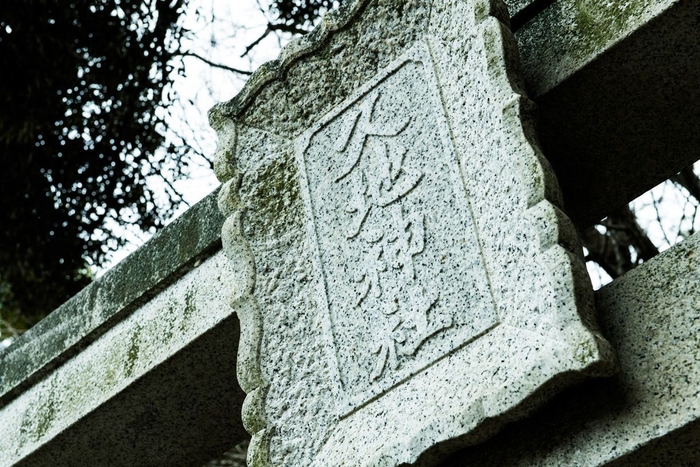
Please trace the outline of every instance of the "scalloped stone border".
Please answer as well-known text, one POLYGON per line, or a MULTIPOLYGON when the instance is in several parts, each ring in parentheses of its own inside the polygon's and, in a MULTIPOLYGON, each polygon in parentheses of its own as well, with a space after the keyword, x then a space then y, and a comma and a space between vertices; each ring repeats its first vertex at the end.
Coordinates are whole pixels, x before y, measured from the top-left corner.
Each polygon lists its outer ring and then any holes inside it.
MULTIPOLYGON (((272 81, 283 78, 286 70, 297 60, 315 51, 334 33, 349 25, 369 1, 355 0, 336 13, 328 15, 312 33, 293 42, 283 49, 278 60, 266 64, 256 72, 241 93, 228 103, 217 105, 210 113, 211 124, 218 131, 220 144, 217 153, 217 174, 224 184, 219 196, 219 207, 227 218, 222 231, 222 242, 227 256, 236 266, 236 285, 233 301, 241 322, 241 337, 238 362, 239 384, 248 395, 243 408, 243 424, 253 436, 249 450, 249 466, 270 466, 268 455, 270 438, 274 434, 267 426, 264 408, 267 386, 260 369, 260 348, 262 341, 262 324, 259 306, 253 294, 256 278, 254 257, 242 233, 242 208, 237 193, 240 177, 232 166, 237 143, 236 126, 229 120, 241 114, 261 90, 272 81)), ((524 87, 514 70, 517 66, 517 49, 507 28, 499 21, 500 34, 490 39, 502 48, 502 60, 489 64, 491 78, 500 82, 504 89, 511 89, 513 97, 504 104, 504 119, 511 121, 509 128, 520 128, 516 137, 523 148, 529 148, 525 157, 538 168, 536 180, 523 181, 531 188, 526 216, 539 234, 541 255, 551 258, 557 266, 549 269, 550 281, 556 291, 563 328, 576 335, 587 329, 590 338, 583 339, 580 351, 581 367, 590 375, 608 375, 615 369, 613 352, 608 343, 597 332, 592 313, 592 291, 576 276, 585 275, 585 269, 578 253, 578 238, 574 227, 560 208, 561 198, 556 177, 535 142, 531 103, 524 95, 524 87), (589 315, 580 316, 582 311, 589 315)), ((395 446, 394 462, 415 462, 439 440, 418 434, 409 445, 395 446)), ((540 394, 528 397, 527 404, 515 404, 509 418, 516 418, 531 409, 560 384, 554 379, 529 387, 530 394, 540 394)), ((491 0, 477 0, 482 7, 480 21, 497 21, 504 16, 501 5, 491 0)), ((496 399, 482 400, 476 424, 498 414, 493 411, 500 405, 496 399)), ((376 459, 366 459, 362 465, 384 465, 386 454, 376 459)), ((444 433, 443 440, 460 435, 456 432, 444 433)), ((485 34, 494 34, 494 29, 482 29, 485 34)))

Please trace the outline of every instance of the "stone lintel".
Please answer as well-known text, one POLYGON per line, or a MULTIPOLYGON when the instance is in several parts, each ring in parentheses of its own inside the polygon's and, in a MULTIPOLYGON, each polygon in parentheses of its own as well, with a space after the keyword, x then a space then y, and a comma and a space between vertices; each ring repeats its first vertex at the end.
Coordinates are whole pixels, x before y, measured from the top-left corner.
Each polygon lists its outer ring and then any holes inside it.
MULTIPOLYGON (((700 413, 695 392, 700 383, 700 365, 695 357, 697 346, 700 286, 700 235, 696 235, 597 292, 596 299, 600 322, 604 332, 618 351, 622 373, 613 378, 588 382, 564 392, 531 418, 508 428, 489 443, 456 453, 443 467, 478 465, 561 465, 591 459, 590 465, 639 466, 666 465, 660 460, 678 459, 677 464, 700 461, 696 443, 687 441, 697 439, 700 413), (620 444, 620 433, 626 434, 624 444, 620 444)), ((217 406, 229 414, 238 414, 243 396, 237 389, 224 387, 234 370, 237 339, 221 339, 221 335, 238 336, 238 324, 229 318, 214 332, 196 341, 182 354, 157 367, 103 405, 47 442, 20 465, 51 465, 56 455, 75 456, 69 465, 83 465, 100 451, 115 453, 109 465, 135 465, 129 454, 115 447, 113 436, 122 437, 120 442, 142 440, 145 444, 131 452, 147 457, 154 442, 165 451, 174 431, 165 427, 178 427, 176 415, 192 424, 204 422, 184 404, 176 411, 164 408, 163 403, 173 399, 182 403, 182 394, 188 394, 191 407, 216 415, 210 408, 217 406), (237 395, 226 402, 207 392, 197 396, 196 381, 207 374, 207 390, 221 386, 222 391, 231 390, 237 395), (144 435, 144 415, 152 421, 144 435), (149 401, 145 394, 160 396, 149 401), (202 371, 192 374, 192 368, 198 368, 202 371)), ((0 411, 0 426, 5 426, 14 414, 12 404, 0 411)), ((19 430, 11 439, 35 436, 19 430)), ((230 439, 232 444, 243 435, 239 428, 230 439)), ((0 465, 13 465, 14 459, 10 458, 0 465)))
POLYGON ((121 466, 202 465, 245 438, 240 416, 243 395, 235 379, 239 324, 229 304, 229 289, 235 286, 230 266, 219 251, 109 329, 93 342, 12 400, 0 410, 0 466, 73 466, 86 465, 121 466))
POLYGON ((511 26, 512 31, 515 32, 519 30, 523 25, 530 21, 555 1, 556 0, 504 0, 510 16, 511 26))
POLYGON ((0 409, 10 401, 80 351, 130 313, 148 301, 191 269, 197 262, 221 248, 220 234, 223 220, 216 205, 217 190, 165 228, 144 245, 97 280, 61 306, 18 339, 12 346, 0 352, 0 409))
POLYGON ((626 2, 605 2, 598 0, 558 0, 517 32, 523 72, 531 96, 538 104, 540 111, 539 133, 544 153, 556 171, 565 199, 565 210, 579 228, 584 229, 699 159, 700 133, 696 130, 700 117, 700 86, 700 36, 697 32, 700 4, 696 2, 671 0, 637 0, 626 2))
MULTIPOLYGON (((700 138, 700 133, 690 130, 699 117, 679 116, 678 112, 694 112, 694 107, 680 103, 696 101, 700 61, 696 60, 699 44, 691 17, 700 13, 694 2, 637 0, 628 4, 635 6, 622 29, 601 32, 622 20, 612 16, 585 16, 585 5, 600 9, 599 2, 575 2, 560 0, 516 33, 520 48, 523 73, 531 93, 540 107, 540 134, 546 155, 554 167, 565 195, 566 209, 579 228, 585 228, 615 206, 623 204, 698 158, 689 139, 700 138), (626 158, 616 159, 601 146, 607 141, 626 158), (606 125, 606 135, 583 141, 606 125), (639 118, 622 126, 626 114, 639 118), (661 151, 662 143, 675 151, 661 151), (645 123, 643 117, 659 117, 645 123), (634 122, 641 125, 631 134, 634 122), (663 134, 662 142, 652 131, 663 134), (660 122, 662 116, 674 117, 660 122), (629 131, 620 135, 621 127, 629 131)), ((66 350, 135 303, 147 301, 173 275, 182 274, 208 247, 218 248, 223 220, 216 207, 215 192, 167 227, 139 250, 38 324, 10 348, 0 352, 0 407, 19 383, 41 368, 48 369, 66 359, 66 350)), ((512 15, 528 2, 509 0, 507 4, 512 15)))
MULTIPOLYGON (((531 92, 540 107, 540 133, 546 156, 554 166, 565 196, 565 208, 578 228, 584 228, 696 159, 695 151, 686 150, 699 134, 689 128, 698 118, 676 118, 679 112, 693 112, 692 106, 676 105, 679 99, 696 100, 691 94, 700 92, 694 84, 700 74, 700 62, 693 60, 698 54, 683 50, 674 54, 672 48, 674 36, 685 48, 698 48, 697 36, 688 17, 697 7, 688 2, 639 0, 632 3, 635 9, 622 30, 612 30, 607 36, 599 32, 609 27, 610 16, 584 23, 576 22, 567 28, 562 27, 579 6, 570 1, 560 0, 516 33, 522 58, 522 69, 531 92), (660 143, 658 137, 644 135, 650 124, 638 127, 636 133, 615 134, 608 138, 598 137, 588 143, 598 145, 596 151, 582 142, 609 121, 609 133, 621 127, 625 108, 639 117, 644 117, 644 104, 655 111, 651 115, 673 115, 667 122, 652 121, 654 131, 665 133, 664 144, 679 144, 673 152, 654 150, 660 143), (617 149, 627 153, 617 160, 598 147, 606 141, 614 141, 617 149), (644 98, 646 92, 660 93, 659 86, 645 87, 650 81, 662 83, 669 98, 644 98), (637 77, 646 78, 644 83, 637 82, 634 95, 616 91, 629 89, 637 77), (625 150, 625 144, 633 135, 637 140, 628 143, 638 151, 625 150), (568 138, 575 142, 560 150, 568 138), (638 97, 638 106, 628 101, 638 97), (618 66, 625 61, 635 66, 618 66), (606 89, 597 98, 595 91, 606 89)), ((215 192, 185 214, 99 280, 67 302, 28 332, 11 347, 0 352, 0 407, 42 375, 69 358, 122 316, 157 294, 158 290, 180 276, 209 248, 219 248, 222 217, 217 210, 215 192)), ((507 4, 512 16, 533 2, 508 0, 507 4)))
POLYGON ((700 233, 695 235, 596 292, 598 319, 603 332, 618 352, 621 373, 613 378, 589 381, 564 392, 529 419, 510 426, 486 444, 460 451, 441 467, 566 465, 630 467, 672 465, 696 465, 700 460, 700 448, 697 443, 700 423, 700 362, 698 351, 700 345, 700 233))
POLYGON ((505 0, 506 5, 508 9, 509 14, 511 18, 520 12, 524 9, 529 5, 536 2, 538 0, 505 0))
POLYGON ((238 376, 246 395, 242 417, 252 437, 247 460, 255 466, 342 465, 348 462, 369 466, 428 465, 454 448, 486 439, 501 425, 521 416, 559 389, 587 377, 614 374, 614 354, 593 323, 592 294, 574 227, 559 209, 562 193, 534 138, 530 101, 524 96, 503 4, 497 0, 354 1, 324 19, 315 32, 284 47, 278 61, 255 73, 239 96, 214 108, 209 119, 220 135, 216 166, 223 185, 218 203, 227 216, 222 235, 223 250, 245 279, 234 300, 242 324, 238 376))
MULTIPOLYGON (((698 119, 687 102, 697 102, 698 65, 695 61, 698 45, 692 18, 699 8, 691 2, 635 0, 624 28, 607 17, 589 16, 586 23, 585 7, 602 8, 599 2, 576 2, 560 0, 517 33, 527 82, 541 109, 540 139, 563 187, 568 211, 579 228, 586 227, 616 206, 621 205, 697 158, 689 148, 697 147, 696 134, 691 128, 698 119), (605 146, 606 141, 614 141, 614 152, 605 146)), ((89 348, 89 344, 190 270, 199 258, 219 249, 222 218, 217 212, 214 193, 105 276, 58 309, 8 349, 0 353, 0 418, 6 417, 12 401, 65 362, 89 348)), ((91 425, 89 420, 108 421, 114 428, 123 404, 129 404, 127 396, 149 387, 164 394, 169 387, 174 394, 182 385, 158 386, 159 376, 148 387, 148 374, 172 374, 163 363, 141 378, 142 382, 115 393, 113 401, 99 406, 107 411, 93 413, 78 423, 52 439, 59 448, 44 445, 22 465, 38 465, 42 456, 65 450, 87 434, 99 433, 107 424, 91 425)), ((695 421, 650 444, 640 452, 661 452, 655 448, 697 433, 695 421)), ((609 382, 591 382, 579 390, 583 395, 592 388, 608 400, 609 382)), ((511 14, 528 2, 507 1, 511 14)), ((600 293, 598 297, 624 286, 618 280, 600 293)), ((558 400, 569 398, 578 390, 571 390, 558 400)), ((639 270, 646 271, 657 263, 651 262, 639 270)), ((229 318, 222 326, 237 327, 229 318)), ((220 345, 237 346, 237 339, 220 345)), ((194 342, 190 349, 205 349, 194 342)), ((133 465, 128 459, 121 465, 133 465)))

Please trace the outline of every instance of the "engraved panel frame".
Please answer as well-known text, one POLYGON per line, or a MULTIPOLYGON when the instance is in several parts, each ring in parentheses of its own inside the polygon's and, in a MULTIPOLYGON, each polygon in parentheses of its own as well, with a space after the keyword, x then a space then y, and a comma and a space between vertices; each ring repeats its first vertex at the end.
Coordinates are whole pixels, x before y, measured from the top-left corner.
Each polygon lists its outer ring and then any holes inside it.
MULTIPOLYGON (((449 182, 455 185, 453 189, 462 191, 467 205, 465 210, 469 219, 462 219, 464 230, 473 230, 472 234, 476 239, 484 282, 481 287, 488 289, 489 300, 494 300, 488 283, 488 274, 485 268, 477 233, 474 226, 473 215, 464 183, 462 170, 454 149, 439 92, 439 86, 434 71, 428 43, 424 40, 418 40, 409 50, 381 71, 371 80, 363 85, 348 98, 323 117, 295 141, 295 153, 298 166, 302 197, 304 201, 308 222, 308 235, 311 240, 315 267, 319 275, 318 282, 319 294, 325 297, 326 332, 330 332, 329 345, 336 350, 335 370, 338 374, 338 381, 335 386, 338 415, 342 417, 350 414, 359 408, 386 393, 452 352, 484 336, 500 324, 493 301, 490 305, 494 317, 478 330, 460 340, 448 351, 424 363, 406 375, 371 387, 354 397, 342 388, 337 352, 338 348, 335 342, 327 281, 324 276, 326 269, 322 263, 317 226, 317 216, 314 211, 305 153, 315 135, 334 121, 342 117, 354 104, 367 100, 373 100, 372 109, 377 98, 368 97, 374 92, 380 95, 382 84, 410 63, 420 63, 423 67, 425 76, 428 82, 427 92, 432 110, 436 120, 445 157, 452 166, 452 178, 449 182)), ((464 270, 464 275, 475 272, 464 270)), ((477 304, 485 307, 485 302, 477 304)), ((386 357, 382 348, 382 355, 386 357)), ((439 329, 435 334, 443 330, 439 329)))

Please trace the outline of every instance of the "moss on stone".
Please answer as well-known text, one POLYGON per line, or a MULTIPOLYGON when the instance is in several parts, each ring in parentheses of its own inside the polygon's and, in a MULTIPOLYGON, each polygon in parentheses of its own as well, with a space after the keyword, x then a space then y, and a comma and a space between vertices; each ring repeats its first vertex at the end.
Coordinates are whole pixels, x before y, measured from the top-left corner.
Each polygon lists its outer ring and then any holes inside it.
POLYGON ((97 338, 105 322, 118 319, 119 315, 128 312, 148 300, 178 277, 178 271, 186 271, 188 264, 220 243, 220 233, 224 218, 217 210, 218 189, 161 231, 142 247, 112 269, 100 279, 86 288, 27 332, 10 347, 0 352, 4 364, 0 366, 0 405, 11 399, 45 375, 55 365, 67 360, 81 348, 79 344, 85 345, 97 338))
POLYGON ((38 418, 35 433, 35 440, 38 440, 46 434, 52 425, 56 414, 54 390, 53 385, 49 392, 48 398, 38 411, 38 418))
POLYGON ((140 345, 139 340, 141 331, 141 327, 137 325, 129 339, 129 344, 126 357, 126 361, 124 363, 124 369, 126 377, 130 377, 133 375, 136 362, 138 358, 140 350, 140 345))
POLYGON ((277 237, 285 232, 289 225, 300 222, 301 207, 298 175, 296 165, 290 155, 285 155, 264 166, 259 172, 251 176, 249 192, 245 196, 246 212, 247 220, 245 227, 247 236, 277 237))
POLYGON ((20 446, 24 446, 30 440, 34 442, 39 441, 49 430, 55 421, 56 413, 56 399, 54 387, 52 383, 48 388, 45 395, 41 400, 42 402, 38 406, 32 407, 25 413, 20 426, 20 446))
POLYGON ((615 45, 665 11, 673 7, 677 0, 631 0, 624 2, 592 0, 560 0, 555 2, 536 17, 519 29, 516 35, 520 46, 523 71, 531 98, 536 98, 545 94, 565 80, 572 74, 611 49, 615 45))
POLYGON ((182 316, 178 326, 180 333, 185 333, 192 317, 196 311, 196 306, 194 302, 194 290, 188 289, 185 295, 185 306, 182 312, 182 316))
POLYGON ((584 367, 588 365, 592 362, 596 361, 598 352, 595 342, 592 340, 588 340, 581 342, 576 350, 575 357, 578 362, 584 367))
POLYGON ((581 59, 586 59, 608 48, 611 44, 620 40, 633 22, 637 24, 651 4, 648 0, 632 0, 625 2, 610 2, 603 4, 596 0, 574 0, 570 5, 562 7, 572 9, 578 37, 577 48, 574 52, 581 59))

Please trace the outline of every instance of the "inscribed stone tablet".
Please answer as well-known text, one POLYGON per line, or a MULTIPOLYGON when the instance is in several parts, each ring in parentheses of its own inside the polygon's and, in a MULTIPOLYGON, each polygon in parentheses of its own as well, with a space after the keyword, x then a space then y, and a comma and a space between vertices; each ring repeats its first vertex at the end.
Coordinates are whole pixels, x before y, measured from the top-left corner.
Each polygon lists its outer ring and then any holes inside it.
POLYGON ((322 274, 340 381, 338 405, 339 416, 353 410, 495 326, 498 322, 464 185, 441 106, 433 69, 426 46, 421 42, 360 90, 356 99, 330 113, 297 141, 297 153, 310 227, 317 268, 322 274))
POLYGON ((279 61, 265 66, 236 99, 213 110, 212 123, 219 133, 217 172, 224 183, 219 205, 228 218, 221 238, 238 274, 232 291, 242 326, 238 378, 248 395, 243 412, 244 424, 253 435, 248 465, 308 466, 429 464, 456 447, 484 440, 507 421, 520 417, 559 388, 586 375, 609 374, 613 368, 611 351, 593 324, 591 291, 574 228, 560 209, 560 192, 554 176, 535 143, 529 104, 518 82, 517 57, 502 3, 486 0, 357 0, 325 20, 314 33, 284 49, 279 61))

